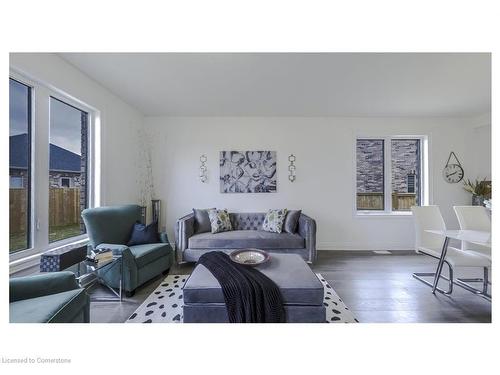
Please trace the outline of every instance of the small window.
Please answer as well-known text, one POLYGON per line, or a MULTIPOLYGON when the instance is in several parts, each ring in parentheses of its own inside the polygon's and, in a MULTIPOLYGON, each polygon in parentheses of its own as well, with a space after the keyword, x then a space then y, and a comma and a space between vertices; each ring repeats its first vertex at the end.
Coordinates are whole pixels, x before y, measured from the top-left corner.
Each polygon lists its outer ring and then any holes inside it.
POLYGON ((60 186, 66 188, 70 188, 71 186, 71 179, 67 177, 62 177, 60 180, 60 186))
POLYGON ((420 205, 420 143, 420 139, 391 139, 392 198, 392 211, 410 211, 411 207, 416 205, 420 205))
POLYGON ((357 186, 357 210, 384 210, 385 201, 384 192, 384 139, 358 139, 356 148, 357 170, 356 174, 357 186))
POLYGON ((378 138, 358 138, 356 145, 356 211, 380 211, 386 213, 397 211, 410 211, 412 206, 421 205, 423 200, 422 177, 422 142, 425 137, 406 138, 398 137, 382 137, 378 138))
POLYGON ((10 176, 10 189, 21 189, 24 187, 23 184, 23 177, 21 176, 10 176))
POLYGON ((413 172, 413 174, 408 174, 407 177, 407 192, 410 193, 414 193, 416 192, 415 185, 415 180, 416 176, 413 172))

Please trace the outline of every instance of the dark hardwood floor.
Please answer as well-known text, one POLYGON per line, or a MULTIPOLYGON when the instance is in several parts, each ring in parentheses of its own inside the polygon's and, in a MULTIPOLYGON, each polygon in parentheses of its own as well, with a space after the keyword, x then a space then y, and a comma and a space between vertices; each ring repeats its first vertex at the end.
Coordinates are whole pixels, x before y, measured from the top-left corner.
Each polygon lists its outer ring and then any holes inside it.
MULTIPOLYGON (((482 298, 460 288, 456 286, 451 296, 446 296, 439 293, 432 294, 429 287, 410 276, 414 272, 433 272, 436 267, 436 260, 426 256, 418 255, 413 252, 394 252, 390 255, 379 255, 369 252, 320 251, 317 263, 311 268, 322 274, 355 315, 360 322, 371 323, 409 323, 424 322, 428 323, 463 322, 491 322, 491 303, 482 298)), ((469 268, 455 270, 459 277, 481 277, 481 270, 469 268)))
MULTIPOLYGON (((320 251, 317 262, 311 268, 316 272, 322 274, 356 316, 361 323, 446 323, 491 322, 491 303, 456 286, 453 294, 449 297, 438 293, 434 296, 428 287, 410 276, 414 272, 433 272, 437 262, 428 257, 409 252, 393 252, 389 255, 381 255, 365 251, 320 251)), ((124 322, 144 300, 159 284, 162 278, 157 278, 138 290, 133 298, 127 299, 121 303, 97 302, 91 304, 91 322, 124 322)), ((192 263, 173 267, 170 273, 177 274, 189 274, 193 267, 192 263)), ((471 276, 478 273, 477 269, 459 269, 460 276, 471 276)), ((103 289, 96 293, 105 293, 103 289)))
MULTIPOLYGON (((430 323, 439 322, 468 323, 491 322, 491 303, 456 286, 451 297, 440 294, 433 295, 428 287, 411 276, 412 272, 431 272, 435 270, 436 261, 428 257, 405 251, 396 251, 389 255, 380 255, 367 251, 319 251, 318 259, 312 267, 314 272, 321 273, 355 315, 361 323, 412 323, 421 322, 430 323)), ((119 323, 124 322, 159 284, 163 277, 158 277, 137 290, 136 294, 120 303, 114 302, 92 302, 91 307, 91 322, 119 323)), ((171 274, 190 274, 193 267, 192 263, 172 267, 171 274)), ((458 275, 464 277, 481 276, 478 269, 458 269, 458 275)), ((105 288, 97 286, 91 293, 103 294, 108 293, 105 288)))

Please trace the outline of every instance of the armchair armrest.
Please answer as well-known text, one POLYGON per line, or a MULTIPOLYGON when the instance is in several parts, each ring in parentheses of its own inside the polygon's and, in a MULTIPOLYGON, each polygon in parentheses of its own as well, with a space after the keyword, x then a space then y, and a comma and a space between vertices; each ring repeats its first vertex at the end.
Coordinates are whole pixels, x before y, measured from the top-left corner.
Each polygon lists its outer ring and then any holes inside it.
POLYGON ((10 279, 9 286, 9 298, 10 302, 39 297, 52 294, 55 294, 79 288, 74 273, 67 271, 60 272, 48 273, 37 275, 14 278, 10 279))
POLYGON ((308 248, 309 257, 308 261, 312 263, 315 261, 317 252, 316 249, 316 229, 317 231, 316 221, 310 217, 302 213, 299 218, 298 227, 297 231, 300 236, 305 239, 305 243, 307 250, 308 248))
POLYGON ((124 269, 128 267, 132 262, 135 266, 135 258, 132 253, 129 247, 125 245, 117 244, 101 243, 95 248, 98 249, 111 249, 113 254, 113 255, 122 257, 122 261, 124 265, 124 269))
POLYGON ((188 241, 189 237, 193 236, 194 232, 194 215, 195 214, 191 213, 177 220, 176 225, 175 235, 176 253, 176 258, 178 262, 182 262, 183 257, 183 253, 188 247, 188 241))

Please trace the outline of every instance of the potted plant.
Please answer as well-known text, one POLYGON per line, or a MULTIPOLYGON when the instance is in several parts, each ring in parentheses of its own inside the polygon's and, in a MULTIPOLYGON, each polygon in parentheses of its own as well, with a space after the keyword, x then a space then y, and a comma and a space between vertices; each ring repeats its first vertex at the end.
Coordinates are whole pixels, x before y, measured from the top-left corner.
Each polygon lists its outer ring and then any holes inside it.
POLYGON ((486 180, 486 177, 482 180, 478 180, 472 181, 468 179, 464 181, 464 190, 472 194, 472 205, 476 206, 483 205, 483 201, 491 197, 491 182, 486 180))

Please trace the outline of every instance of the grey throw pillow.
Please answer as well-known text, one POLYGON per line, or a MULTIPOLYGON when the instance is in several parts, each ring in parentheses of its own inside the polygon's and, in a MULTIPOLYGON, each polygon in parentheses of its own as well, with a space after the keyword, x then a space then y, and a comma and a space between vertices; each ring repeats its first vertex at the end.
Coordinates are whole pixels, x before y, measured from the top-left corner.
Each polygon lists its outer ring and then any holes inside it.
POLYGON ((284 231, 291 234, 296 234, 299 218, 301 214, 301 210, 289 210, 287 213, 283 227, 284 231))
POLYGON ((195 228, 195 233, 198 233, 211 232, 211 226, 210 219, 208 213, 209 209, 210 210, 215 208, 207 209, 193 209, 195 225, 194 230, 195 228))

